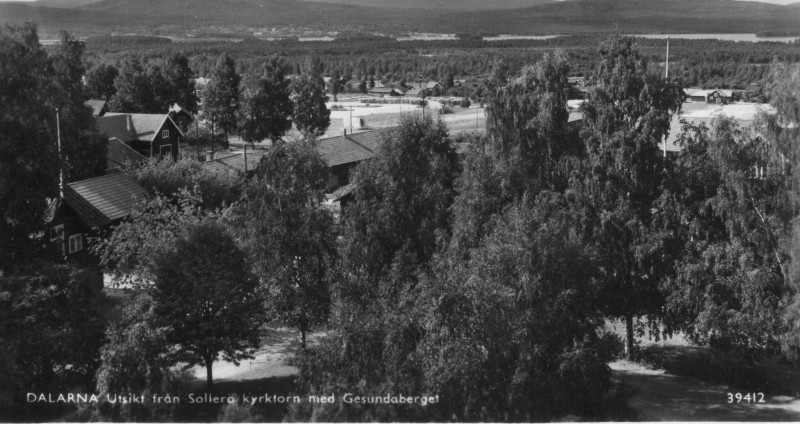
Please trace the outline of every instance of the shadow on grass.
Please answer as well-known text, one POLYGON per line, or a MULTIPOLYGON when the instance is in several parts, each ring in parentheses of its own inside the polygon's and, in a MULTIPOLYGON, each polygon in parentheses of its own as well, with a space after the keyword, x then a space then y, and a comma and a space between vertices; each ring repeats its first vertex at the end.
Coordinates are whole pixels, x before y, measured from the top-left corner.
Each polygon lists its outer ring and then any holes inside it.
POLYGON ((753 363, 748 363, 734 355, 714 354, 708 347, 686 346, 649 346, 641 350, 640 355, 641 361, 656 368, 662 368, 671 374, 695 378, 709 382, 727 384, 742 392, 762 392, 772 395, 786 395, 800 398, 800 368, 780 363, 777 358, 769 358, 753 363))
POLYGON ((635 388, 635 395, 628 405, 638 412, 637 420, 650 421, 784 421, 798 421, 798 414, 789 410, 745 403, 729 404, 727 400, 728 387, 704 382, 696 379, 665 374, 659 375, 615 372, 616 377, 635 388))

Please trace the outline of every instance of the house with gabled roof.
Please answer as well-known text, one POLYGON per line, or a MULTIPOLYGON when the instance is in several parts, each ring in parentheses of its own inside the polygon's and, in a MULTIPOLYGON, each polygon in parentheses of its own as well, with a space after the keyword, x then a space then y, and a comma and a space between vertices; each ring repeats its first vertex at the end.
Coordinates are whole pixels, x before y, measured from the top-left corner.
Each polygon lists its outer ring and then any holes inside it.
POLYGON ((376 87, 368 89, 369 94, 381 96, 381 97, 386 96, 403 96, 403 92, 398 89, 390 87, 376 87))
POLYGON ((106 173, 112 173, 119 172, 129 166, 137 166, 146 162, 147 158, 123 142, 116 138, 111 138, 107 140, 106 162, 107 160, 106 173))
POLYGON ((360 133, 350 134, 345 133, 341 136, 320 139, 316 141, 316 147, 318 152, 328 166, 333 177, 336 179, 335 186, 339 187, 348 184, 350 173, 358 164, 367 159, 374 157, 379 145, 379 141, 378 137, 379 131, 368 131, 360 133))
POLYGON ((424 89, 420 87, 413 87, 406 91, 404 95, 406 97, 422 97, 424 92, 424 89))
POLYGON ((170 155, 175 161, 180 155, 180 138, 184 136, 181 130, 168 114, 140 114, 118 113, 107 113, 106 115, 96 118, 99 132, 109 138, 116 138, 146 157, 170 155))
POLYGON ((67 184, 63 188, 63 197, 57 201, 54 212, 49 224, 50 243, 61 256, 85 255, 87 251, 87 236, 114 225, 131 214, 139 203, 147 200, 149 196, 146 190, 124 173, 116 173, 67 184))

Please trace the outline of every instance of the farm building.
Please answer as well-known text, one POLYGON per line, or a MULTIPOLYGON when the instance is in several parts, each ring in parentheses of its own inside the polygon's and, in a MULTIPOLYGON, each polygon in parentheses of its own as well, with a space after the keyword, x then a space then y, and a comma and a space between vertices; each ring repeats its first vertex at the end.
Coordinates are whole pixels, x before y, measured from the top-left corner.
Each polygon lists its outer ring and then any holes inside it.
POLYGON ((97 118, 98 131, 110 139, 115 138, 128 145, 141 154, 147 157, 171 155, 176 161, 179 155, 180 139, 183 135, 177 125, 168 114, 141 114, 109 113, 104 116, 97 118))
POLYGON ((403 96, 403 93, 399 89, 388 87, 376 87, 368 89, 369 94, 381 96, 381 97, 385 96, 389 96, 393 97, 398 96, 403 96))
POLYGON ((733 99, 733 92, 730 90, 724 90, 716 89, 712 90, 692 89, 685 89, 684 91, 687 97, 687 101, 723 104, 729 104, 733 99))
POLYGON ((140 185, 122 173, 117 173, 68 184, 63 188, 63 198, 56 201, 52 217, 49 221, 49 241, 56 253, 62 257, 85 256, 87 251, 87 235, 117 224, 134 210, 137 204, 148 199, 149 195, 140 185))

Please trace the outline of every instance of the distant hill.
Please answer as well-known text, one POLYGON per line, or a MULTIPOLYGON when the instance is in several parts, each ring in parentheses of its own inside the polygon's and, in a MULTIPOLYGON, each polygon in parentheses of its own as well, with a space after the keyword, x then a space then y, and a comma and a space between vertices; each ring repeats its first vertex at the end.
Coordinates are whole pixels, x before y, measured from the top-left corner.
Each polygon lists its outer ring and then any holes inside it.
MULTIPOLYGON (((800 8, 755 2, 723 0, 573 0, 547 3, 518 9, 482 10, 460 10, 433 8, 394 8, 326 3, 336 1, 387 4, 388 0, 323 0, 319 2, 295 0, 105 0, 72 9, 33 6, 17 3, 0 3, 0 22, 37 21, 46 32, 66 29, 77 34, 107 32, 171 33, 230 30, 241 32, 253 28, 293 27, 326 30, 356 29, 388 33, 411 32, 464 33, 553 34, 597 32, 631 32, 754 33, 765 30, 800 30, 800 8)), ((446 0, 428 0, 432 5, 446 0)), ((477 4, 477 0, 462 0, 470 4, 477 4)))
POLYGON ((36 0, 30 4, 32 5, 59 8, 72 8, 86 6, 86 5, 98 2, 102 0, 36 0))
POLYGON ((361 6, 412 9, 438 9, 467 11, 476 10, 507 9, 514 9, 541 5, 564 0, 301 0, 299 1, 361 6))

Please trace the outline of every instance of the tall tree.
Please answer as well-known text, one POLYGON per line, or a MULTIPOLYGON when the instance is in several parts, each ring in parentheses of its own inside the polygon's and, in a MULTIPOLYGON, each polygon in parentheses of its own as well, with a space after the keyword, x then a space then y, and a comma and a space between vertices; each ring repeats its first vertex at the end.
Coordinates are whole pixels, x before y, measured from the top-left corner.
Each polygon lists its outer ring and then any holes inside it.
MULTIPOLYGON (((799 211, 800 199, 800 157, 800 70, 796 65, 774 64, 771 73, 772 85, 772 101, 778 112, 776 119, 771 123, 772 137, 781 155, 777 156, 778 168, 789 172, 788 177, 789 196, 795 211, 799 211)), ((797 362, 800 358, 800 222, 794 213, 788 246, 788 255, 791 259, 791 264, 788 270, 788 278, 791 289, 785 313, 787 327, 783 339, 783 348, 788 357, 797 362)))
POLYGON ((241 81, 241 77, 237 72, 235 62, 229 55, 223 54, 218 60, 211 74, 205 97, 203 101, 204 109, 206 115, 211 117, 212 121, 217 124, 222 126, 225 130, 227 140, 229 128, 236 126, 237 120, 237 113, 240 106, 240 95, 239 86, 241 81))
POLYGON ((671 210, 672 224, 667 227, 683 241, 673 277, 665 279, 667 324, 714 348, 724 350, 735 349, 741 359, 751 359, 761 354, 777 352, 783 331, 782 312, 788 289, 785 276, 788 268, 787 259, 781 248, 781 241, 788 232, 789 201, 785 191, 787 174, 769 162, 774 146, 760 134, 766 133, 763 129, 741 128, 733 121, 725 118, 716 121, 709 132, 706 128, 689 128, 683 149, 677 159, 674 176, 667 187, 669 201, 659 206, 659 210, 671 210))
POLYGON ((250 273, 244 254, 221 225, 213 223, 201 223, 188 229, 187 233, 178 237, 173 248, 157 260, 154 273, 155 285, 152 294, 157 321, 169 327, 167 342, 175 346, 174 353, 176 360, 192 365, 199 364, 205 366, 207 371, 207 386, 210 391, 213 384, 212 365, 219 357, 237 364, 241 359, 253 358, 252 354, 259 344, 259 334, 263 313, 260 300, 256 290, 258 282, 250 273))
POLYGON ((338 69, 331 74, 330 81, 330 87, 331 93, 334 101, 338 101, 338 94, 340 93, 342 86, 342 80, 341 75, 338 69))
POLYGON ((292 123, 293 104, 290 98, 289 80, 285 78, 282 61, 276 57, 272 57, 265 67, 264 76, 249 82, 244 90, 242 105, 239 115, 239 127, 244 141, 257 142, 268 138, 274 142, 278 141, 291 129, 292 123))
POLYGON ((568 125, 567 97, 569 68, 566 56, 562 51, 546 55, 534 65, 525 67, 517 78, 508 78, 503 67, 498 64, 493 71, 493 87, 486 106, 487 128, 488 137, 472 138, 464 163, 464 171, 459 179, 459 196, 454 204, 455 218, 453 245, 464 254, 466 250, 477 245, 487 226, 492 224, 491 216, 498 213, 505 207, 525 194, 534 195, 542 190, 563 191, 576 162, 582 157, 583 147, 577 135, 568 125))
POLYGON ((62 42, 49 57, 39 43, 35 24, 25 24, 0 30, 0 56, 4 65, 0 71, 0 100, 4 106, 0 114, 0 189, 0 269, 19 262, 33 250, 35 241, 31 236, 42 232, 48 199, 56 198, 58 194, 59 171, 63 170, 68 181, 92 177, 105 169, 105 145, 98 136, 90 111, 85 107, 81 79, 83 72, 81 58, 83 43, 66 34, 62 34, 62 42), (62 155, 58 151, 57 109, 61 120, 62 155))
POLYGON ((89 97, 99 99, 110 100, 116 92, 116 88, 114 82, 120 71, 114 66, 110 64, 101 63, 89 70, 86 75, 86 84, 89 97))
POLYGON ((679 108, 684 96, 678 85, 647 73, 647 62, 637 49, 633 38, 617 36, 600 49, 601 59, 596 75, 597 86, 591 91, 584 107, 584 130, 582 134, 588 155, 583 179, 577 187, 589 201, 595 213, 594 239, 599 243, 601 255, 600 262, 603 284, 599 305, 606 315, 624 318, 626 326, 628 355, 633 355, 634 331, 634 318, 648 315, 655 324, 663 303, 658 287, 658 280, 665 268, 661 262, 663 257, 658 238, 661 234, 652 226, 658 209, 656 204, 663 179, 664 161, 657 147, 668 131, 671 114, 679 108))
POLYGON ((334 236, 332 232, 332 218, 329 210, 319 207, 324 200, 323 190, 327 181, 327 166, 313 146, 305 142, 272 145, 263 157, 254 177, 247 186, 243 200, 234 211, 241 224, 232 226, 244 229, 243 235, 257 275, 262 283, 271 317, 299 329, 302 344, 305 349, 307 333, 327 320, 330 306, 329 272, 334 260, 334 236))
POLYGON ((295 82, 295 92, 293 122, 299 131, 307 138, 315 138, 320 136, 325 133, 330 124, 330 110, 325 106, 328 98, 325 94, 324 81, 320 74, 304 74, 299 80, 295 82))
POLYGON ((251 142, 258 142, 268 138, 273 142, 277 142, 291 129, 292 123, 291 118, 294 108, 293 104, 290 98, 290 81, 285 78, 282 61, 278 57, 273 57, 266 66, 264 76, 248 83, 243 93, 242 107, 239 114, 239 126, 243 140, 251 142))
POLYGON ((47 206, 47 198, 58 195, 57 177, 58 158, 53 135, 55 126, 55 110, 45 103, 47 99, 46 89, 49 70, 46 53, 39 44, 36 27, 32 23, 0 29, 0 63, 5 64, 0 69, 0 102, 4 106, 0 112, 0 176, 0 265, 4 269, 33 248, 28 236, 41 228, 47 206))
POLYGON ((195 91, 194 84, 194 74, 189 65, 189 60, 185 54, 181 53, 177 53, 168 57, 165 61, 163 69, 163 74, 167 87, 166 94, 162 94, 163 102, 168 107, 176 103, 184 109, 194 114, 198 113, 198 98, 195 91))
POLYGON ((125 58, 120 68, 119 73, 114 82, 115 89, 115 93, 109 102, 109 109, 114 112, 135 113, 152 113, 156 112, 154 93, 152 87, 152 83, 146 72, 141 60, 138 56, 131 56, 125 58))
POLYGON ((94 117, 84 103, 86 99, 83 81, 85 70, 82 58, 86 44, 65 32, 61 32, 61 41, 50 57, 54 73, 52 81, 54 88, 53 102, 59 113, 58 125, 56 137, 61 139, 61 152, 62 168, 66 182, 77 181, 101 175, 106 171, 106 141, 98 133, 94 117))

